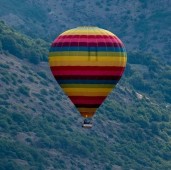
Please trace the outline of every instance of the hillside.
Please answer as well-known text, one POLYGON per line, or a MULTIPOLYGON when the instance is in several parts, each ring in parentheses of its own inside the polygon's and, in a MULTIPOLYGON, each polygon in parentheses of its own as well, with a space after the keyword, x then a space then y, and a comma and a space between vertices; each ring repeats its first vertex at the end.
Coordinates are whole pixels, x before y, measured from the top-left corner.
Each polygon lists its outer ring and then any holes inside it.
MULTIPOLYGON (((30 44, 36 44, 36 41, 9 28, 1 23, 0 41, 1 47, 0 62, 0 106, 0 166, 2 170, 6 170, 10 169, 17 170, 27 170, 31 169, 35 170, 78 169, 111 169, 118 170, 133 169, 137 170, 141 169, 146 170, 171 170, 171 122, 170 107, 171 99, 169 94, 171 85, 171 67, 165 62, 161 63, 160 59, 150 54, 140 52, 128 54, 128 64, 124 76, 110 96, 98 110, 94 119, 94 127, 90 130, 82 129, 81 124, 82 120, 79 114, 73 105, 63 93, 58 85, 53 78, 46 60, 40 57, 37 52, 37 48, 31 48, 30 44), (4 42, 9 34, 14 40, 16 49, 23 46, 23 39, 26 46, 30 48, 35 55, 34 59, 38 57, 40 61, 35 63, 34 60, 29 60, 29 56, 22 57, 16 55, 9 45, 7 49, 4 42)), ((39 45, 40 51, 45 48, 45 55, 47 52, 46 43, 41 39, 39 45)), ((25 52, 25 48, 21 48, 25 52)))
POLYGON ((170 62, 170 47, 169 38, 171 35, 170 31, 171 27, 170 21, 171 19, 171 10, 170 12, 171 1, 167 0, 139 0, 135 2, 131 0, 92 0, 64 0, 35 0, 0 0, 0 4, 1 8, 0 13, 0 19, 9 25, 24 33, 33 37, 47 39, 45 40, 51 41, 62 32, 71 28, 83 25, 95 25, 109 30, 119 36, 125 44, 128 51, 131 52, 144 51, 152 53, 152 54, 170 62))

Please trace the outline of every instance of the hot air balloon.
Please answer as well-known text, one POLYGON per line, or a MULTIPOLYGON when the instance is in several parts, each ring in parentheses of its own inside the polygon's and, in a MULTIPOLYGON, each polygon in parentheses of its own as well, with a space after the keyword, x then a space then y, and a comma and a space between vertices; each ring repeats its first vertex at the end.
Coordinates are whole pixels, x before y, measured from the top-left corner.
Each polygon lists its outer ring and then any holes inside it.
POLYGON ((49 59, 49 64, 53 75, 65 93, 70 99, 84 118, 85 118, 84 122, 82 126, 85 127, 92 127, 92 121, 88 120, 92 118, 96 111, 103 102, 108 95, 113 90, 120 79, 124 71, 126 65, 127 57, 126 51, 124 46, 120 39, 115 35, 107 30, 96 27, 85 26, 87 27, 78 27, 64 32, 57 37, 53 42, 51 46, 48 59, 49 59))

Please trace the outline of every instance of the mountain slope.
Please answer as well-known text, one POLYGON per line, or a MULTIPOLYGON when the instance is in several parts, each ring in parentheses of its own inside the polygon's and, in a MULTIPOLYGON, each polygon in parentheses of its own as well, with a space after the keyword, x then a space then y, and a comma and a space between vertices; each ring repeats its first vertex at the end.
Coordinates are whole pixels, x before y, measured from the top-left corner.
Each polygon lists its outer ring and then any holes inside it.
POLYGON ((138 50, 149 52, 164 59, 165 60, 170 62, 170 45, 169 41, 171 25, 170 23, 171 17, 171 10, 170 12, 171 1, 167 0, 156 0, 155 2, 151 0, 139 0, 135 2, 128 0, 104 0, 100 1, 96 0, 93 1, 89 0, 74 1, 66 0, 65 1, 61 0, 41 0, 34 1, 20 0, 0 0, 1 11, 0 12, 0 19, 4 21, 11 26, 33 37, 40 37, 44 39, 52 41, 55 37, 64 31, 71 28, 84 25, 95 25, 109 30, 119 36, 125 44, 128 51, 140 51, 138 50))
MULTIPOLYGON (((82 120, 79 114, 73 105, 63 93, 50 72, 49 67, 47 62, 41 62, 36 65, 31 63, 27 58, 21 59, 17 56, 12 55, 10 49, 4 49, 4 44, 2 38, 10 32, 11 36, 16 35, 14 29, 13 32, 2 23, 1 37, 0 72, 0 88, 1 86, 0 101, 0 166, 2 170, 11 169, 42 169, 75 169, 114 169, 118 170, 123 169, 130 169, 157 170, 162 169, 167 170, 171 169, 171 140, 170 97, 170 66, 165 63, 161 64, 159 59, 148 54, 134 53, 128 54, 128 64, 124 76, 110 96, 98 110, 94 119, 94 127, 90 130, 82 129, 81 124, 82 120), (164 83, 158 84, 162 81, 164 83)), ((16 43, 23 42, 16 40, 28 38, 18 33, 14 38, 16 43)), ((34 44, 36 40, 30 39, 24 45, 28 45, 31 40, 34 44)), ((42 47, 45 42, 40 42, 42 47)), ((32 48, 33 52, 38 49, 32 48)))

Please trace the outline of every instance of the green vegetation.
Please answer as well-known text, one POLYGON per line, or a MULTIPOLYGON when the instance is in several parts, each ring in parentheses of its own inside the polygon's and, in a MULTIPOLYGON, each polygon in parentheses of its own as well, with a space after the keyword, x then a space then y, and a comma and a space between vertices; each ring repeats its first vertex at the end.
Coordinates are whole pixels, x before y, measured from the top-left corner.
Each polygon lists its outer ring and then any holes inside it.
MULTIPOLYGON (((46 45, 41 47, 31 48, 37 41, 15 32, 10 29, 1 22, 0 33, 2 47, 0 57, 0 88, 1 86, 0 98, 0 169, 5 170, 28 170, 65 169, 112 169, 116 168, 126 170, 131 169, 140 170, 167 170, 171 169, 171 122, 170 107, 171 67, 166 62, 151 54, 133 53, 128 53, 128 64, 124 75, 117 87, 96 113, 94 120, 94 127, 90 130, 82 129, 79 121, 79 114, 74 107, 63 93, 57 84, 49 75, 50 73, 46 66, 30 64, 29 57, 20 54, 25 53, 26 48, 34 50, 39 49, 45 55, 47 51, 46 45), (12 37, 13 49, 3 42, 12 37), (138 99, 138 94, 143 97, 138 99), (17 58, 9 54, 17 55, 17 58)), ((39 60, 46 61, 45 56, 39 60)), ((36 52, 35 57, 40 55, 36 52)))
MULTIPOLYGON (((0 0, 0 4, 1 8, 0 13, 0 18, 15 29, 32 37, 42 38, 51 42, 56 36, 66 30, 77 26, 92 25, 96 25, 102 28, 108 29, 116 34, 124 41, 126 48, 130 51, 137 49, 155 54, 159 54, 159 57, 169 61, 171 51, 169 42, 170 34, 170 26, 171 14, 169 0, 157 0, 153 1, 145 0, 139 0, 135 3, 124 0, 109 0, 103 1, 95 0, 91 1, 81 0, 77 1, 61 0, 49 0, 51 1, 43 0, 36 1, 16 0, 0 0)), ((0 47, 1 49, 1 42, 0 47)))
POLYGON ((171 97, 169 93, 170 93, 171 88, 171 66, 167 65, 166 61, 160 62, 158 58, 148 54, 130 53, 128 57, 128 63, 126 72, 126 76, 128 77, 126 82, 127 86, 131 85, 134 89, 142 92, 145 93, 152 98, 154 98, 159 102, 166 102, 171 103, 171 97))
MULTIPOLYGON (((0 123, 1 134, 0 145, 0 166, 4 169, 39 169, 43 170, 52 167, 55 169, 83 169, 95 167, 98 169, 112 169, 115 165, 126 169, 146 169, 151 170, 166 169, 170 169, 171 155, 171 134, 170 127, 171 129, 169 109, 164 106, 169 101, 165 97, 165 91, 161 91, 156 82, 159 76, 164 74, 163 70, 165 65, 160 65, 158 60, 154 62, 157 67, 157 75, 155 69, 148 69, 155 57, 146 55, 130 54, 129 57, 134 59, 129 61, 125 76, 112 94, 101 107, 97 113, 94 128, 90 130, 81 129, 81 122, 77 123, 79 115, 65 96, 63 96, 55 81, 49 82, 47 72, 38 72, 34 71, 35 65, 25 67, 26 63, 19 59, 17 61, 11 56, 4 56, 1 66, 1 78, 5 79, 8 83, 2 80, 1 85, 3 89, 1 94, 0 123), (150 91, 154 91, 161 96, 160 99, 150 93, 147 87, 148 83, 151 83, 150 91), (137 92, 143 94, 143 99, 139 100, 136 95, 137 92), (17 69, 22 70, 16 74, 14 69, 18 66, 18 62, 22 65, 17 69), (144 57, 141 64, 141 60, 137 60, 133 56, 144 57), (140 75, 147 73, 149 78, 145 79, 140 75), (138 87, 133 80, 138 77, 139 84, 138 87), (11 57, 13 65, 9 64, 8 59, 11 57), (18 84, 17 86, 13 84, 14 79, 18 84), (46 84, 49 84, 48 91, 46 84), (31 83, 33 88, 30 88, 31 83)), ((170 73, 167 68, 165 82, 170 77, 170 73)), ((169 88, 168 83, 163 86, 165 90, 169 88)))
POLYGON ((21 86, 18 88, 18 92, 26 96, 29 96, 29 88, 26 86, 21 86))
POLYGON ((48 44, 44 41, 39 39, 35 40, 33 40, 30 38, 24 35, 18 33, 8 27, 1 21, 0 24, 0 41, 1 47, 0 45, 0 50, 4 52, 7 52, 21 59, 26 59, 32 63, 35 64, 39 64, 40 61, 47 61, 47 57, 48 49, 47 51, 48 44))

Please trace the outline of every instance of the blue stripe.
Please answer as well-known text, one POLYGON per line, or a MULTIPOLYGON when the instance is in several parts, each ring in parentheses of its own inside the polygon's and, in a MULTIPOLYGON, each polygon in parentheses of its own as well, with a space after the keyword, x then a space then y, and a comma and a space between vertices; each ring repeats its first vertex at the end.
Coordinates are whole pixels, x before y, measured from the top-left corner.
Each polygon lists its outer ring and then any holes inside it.
POLYGON ((50 52, 55 52, 60 51, 58 52, 65 51, 91 51, 104 52, 102 51, 106 52, 104 51, 113 52, 126 52, 124 48, 122 47, 123 48, 115 47, 97 47, 96 51, 94 48, 82 47, 51 47, 50 50, 50 52))
POLYGON ((60 84, 111 84, 116 85, 119 80, 58 80, 56 81, 60 84))

